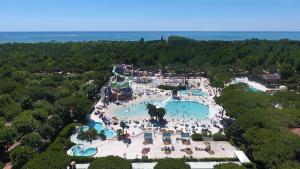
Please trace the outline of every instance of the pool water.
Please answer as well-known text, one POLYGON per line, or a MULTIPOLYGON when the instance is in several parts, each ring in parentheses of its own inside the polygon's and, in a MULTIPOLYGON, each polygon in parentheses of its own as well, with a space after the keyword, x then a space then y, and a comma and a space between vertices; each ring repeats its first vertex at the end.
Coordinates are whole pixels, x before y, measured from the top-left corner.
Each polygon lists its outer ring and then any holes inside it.
POLYGON ((104 134, 105 134, 107 138, 111 138, 116 136, 117 135, 115 131, 105 128, 102 123, 93 121, 91 120, 88 125, 90 127, 88 128, 93 128, 97 130, 98 133, 104 132, 104 134))
POLYGON ((97 153, 97 149, 93 147, 83 148, 80 146, 74 146, 71 150, 73 154, 73 156, 92 156, 96 154, 97 153))
POLYGON ((258 89, 250 86, 248 89, 250 92, 259 92, 262 91, 258 89))
POLYGON ((116 116, 125 118, 128 117, 137 117, 144 116, 146 114, 147 116, 148 112, 147 107, 146 107, 148 103, 157 105, 160 101, 156 100, 149 100, 146 102, 139 103, 127 105, 125 107, 121 105, 115 110, 113 114, 116 116))
MULTIPOLYGON (((205 119, 207 116, 209 112, 209 108, 208 106, 198 102, 191 101, 175 100, 171 99, 165 102, 157 101, 151 101, 150 103, 161 106, 165 108, 167 113, 166 113, 165 117, 169 118, 192 119, 196 120, 197 119, 205 119)), ((141 103, 130 105, 126 105, 125 107, 121 106, 113 113, 113 115, 124 118, 129 117, 139 117, 148 116, 148 111, 146 107, 147 103, 149 103, 149 102, 145 103, 141 103)))
POLYGON ((195 89, 191 89, 187 90, 182 90, 178 92, 185 95, 188 95, 190 93, 194 96, 205 96, 205 93, 203 91, 195 89))
POLYGON ((200 102, 189 101, 171 100, 172 101, 168 101, 165 107, 165 108, 167 112, 166 117, 174 118, 193 119, 205 119, 207 116, 209 112, 209 107, 206 105, 199 103, 200 102))

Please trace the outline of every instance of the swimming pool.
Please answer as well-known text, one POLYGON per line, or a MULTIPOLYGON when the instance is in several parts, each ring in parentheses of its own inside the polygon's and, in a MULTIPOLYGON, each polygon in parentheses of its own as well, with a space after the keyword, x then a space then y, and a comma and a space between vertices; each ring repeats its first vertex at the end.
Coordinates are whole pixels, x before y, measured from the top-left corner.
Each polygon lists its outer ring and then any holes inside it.
POLYGON ((89 147, 85 148, 81 146, 77 145, 71 148, 72 154, 74 156, 92 156, 96 154, 97 153, 97 149, 94 147, 89 147))
POLYGON ((166 117, 173 118, 195 119, 205 119, 207 116, 209 112, 209 108, 208 106, 198 102, 190 101, 175 100, 171 100, 167 102, 165 108, 167 112, 166 117))
POLYGON ((188 95, 190 93, 194 96, 205 96, 206 95, 203 91, 196 89, 190 89, 186 90, 182 90, 178 92, 185 95, 188 95))
POLYGON ((97 130, 98 133, 104 132, 104 134, 105 134, 107 138, 111 138, 116 136, 117 135, 115 131, 113 130, 108 129, 104 127, 102 123, 93 121, 94 120, 91 120, 88 125, 89 128, 93 128, 97 130))
POLYGON ((250 86, 249 85, 248 91, 253 92, 260 92, 262 91, 254 87, 250 86))
POLYGON ((114 115, 122 118, 131 117, 139 117, 148 116, 148 111, 146 107, 147 103, 151 103, 165 108, 167 113, 166 113, 165 117, 167 118, 194 119, 205 119, 207 116, 209 112, 209 106, 205 105, 201 103, 192 101, 177 100, 169 99, 171 100, 163 101, 151 101, 146 103, 146 102, 130 105, 126 105, 125 107, 121 106, 112 114, 114 115))

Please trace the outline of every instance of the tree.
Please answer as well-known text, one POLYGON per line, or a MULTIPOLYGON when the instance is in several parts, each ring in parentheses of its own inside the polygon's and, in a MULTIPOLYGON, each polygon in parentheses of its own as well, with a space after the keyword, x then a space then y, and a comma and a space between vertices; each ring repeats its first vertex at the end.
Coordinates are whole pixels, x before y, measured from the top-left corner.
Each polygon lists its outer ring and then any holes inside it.
POLYGON ((216 165, 215 164, 214 169, 245 169, 247 168, 238 164, 232 163, 223 163, 221 164, 216 165))
POLYGON ((43 142, 43 140, 41 136, 38 133, 34 132, 29 134, 28 134, 23 137, 22 142, 23 145, 26 145, 35 149, 37 149, 41 147, 43 142))
POLYGON ((151 119, 153 119, 156 114, 156 106, 152 104, 148 103, 150 104, 146 104, 148 105, 146 106, 148 110, 148 113, 151 119))
POLYGON ((43 153, 28 161, 22 168, 23 169, 63 169, 67 168, 71 161, 70 157, 64 152, 54 151, 47 151, 43 153))
POLYGON ((178 89, 173 89, 172 92, 172 96, 175 97, 176 97, 178 93, 178 89))
POLYGON ((29 160, 33 158, 36 154, 35 152, 31 147, 27 146, 19 146, 12 150, 11 154, 10 152, 10 157, 12 161, 13 167, 15 169, 19 169, 29 160))
POLYGON ((0 151, 5 151, 6 153, 8 146, 9 145, 13 144, 16 138, 18 133, 17 132, 15 128, 11 127, 5 127, 0 129, 0 151))
POLYGON ((174 159, 171 158, 167 159, 163 159, 159 160, 157 164, 155 165, 154 169, 191 169, 190 165, 189 165, 182 160, 180 159, 174 159))
POLYGON ((95 140, 98 136, 97 130, 93 128, 90 129, 86 130, 88 131, 81 131, 79 132, 77 137, 82 140, 87 140, 91 142, 91 141, 95 140))
POLYGON ((120 122, 120 126, 122 129, 124 135, 124 130, 126 127, 127 126, 125 122, 123 121, 120 122))
POLYGON ((90 169, 132 169, 132 165, 130 161, 123 159, 119 157, 111 156, 106 156, 108 157, 97 158, 91 162, 89 167, 87 168, 90 169))
POLYGON ((263 168, 274 168, 278 167, 285 161, 294 159, 296 155, 296 151, 299 151, 300 147, 299 146, 300 139, 296 136, 289 132, 281 131, 276 131, 269 129, 260 129, 250 128, 244 135, 247 142, 251 143, 252 152, 254 161, 262 165, 263 168))
POLYGON ((292 65, 290 64, 283 64, 280 68, 280 75, 282 79, 289 79, 287 78, 292 77, 295 71, 292 65))
POLYGON ((24 112, 24 114, 19 116, 13 120, 12 126, 16 128, 18 133, 24 134, 29 133, 33 131, 34 131, 34 130, 36 126, 36 122, 33 118, 32 116, 26 115, 24 112))
POLYGON ((163 108, 157 108, 157 110, 156 110, 159 121, 160 122, 162 122, 164 119, 165 113, 166 115, 166 110, 163 108))
POLYGON ((57 130, 61 128, 63 124, 63 120, 57 115, 55 114, 53 115, 48 119, 47 124, 51 127, 57 130))
POLYGON ((58 112, 60 112, 62 118, 63 116, 64 120, 66 120, 71 117, 73 117, 73 118, 81 121, 85 119, 86 119, 86 115, 90 112, 92 105, 90 101, 86 98, 81 96, 75 95, 73 95, 68 97, 60 99, 56 104, 56 108, 58 112))

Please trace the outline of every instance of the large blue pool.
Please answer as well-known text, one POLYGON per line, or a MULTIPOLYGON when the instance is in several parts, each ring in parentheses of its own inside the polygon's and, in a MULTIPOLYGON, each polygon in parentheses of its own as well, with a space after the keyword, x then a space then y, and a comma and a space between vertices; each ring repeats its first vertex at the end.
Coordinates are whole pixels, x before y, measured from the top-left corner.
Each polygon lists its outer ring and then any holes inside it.
POLYGON ((104 132, 104 134, 105 134, 107 138, 111 138, 116 136, 117 135, 115 131, 105 128, 102 123, 93 121, 91 120, 88 125, 90 127, 88 128, 93 128, 97 130, 98 133, 104 132))
POLYGON ((72 147, 71 152, 72 150, 72 155, 75 156, 92 156, 96 154, 97 153, 97 149, 94 147, 90 147, 84 148, 80 146, 77 145, 77 146, 72 147))
POLYGON ((159 105, 165 108, 167 112, 165 116, 165 117, 169 118, 192 119, 196 120, 197 119, 205 119, 207 116, 209 112, 209 107, 206 105, 196 102, 190 101, 174 100, 170 100, 165 102, 158 101, 154 101, 146 102, 130 105, 123 106, 119 106, 115 112, 114 111, 113 115, 124 118, 129 117, 139 117, 148 116, 148 111, 146 107, 147 103, 151 103, 154 104, 159 105))

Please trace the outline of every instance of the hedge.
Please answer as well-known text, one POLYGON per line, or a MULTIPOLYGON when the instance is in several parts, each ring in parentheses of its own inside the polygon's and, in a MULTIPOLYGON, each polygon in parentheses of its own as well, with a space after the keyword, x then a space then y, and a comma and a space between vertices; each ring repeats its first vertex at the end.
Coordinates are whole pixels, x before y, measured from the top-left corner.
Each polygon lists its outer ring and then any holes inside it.
POLYGON ((214 169, 247 169, 247 168, 238 164, 232 163, 222 163, 224 164, 219 164, 214 166, 214 169))
POLYGON ((98 158, 97 158, 91 162, 89 168, 87 169, 132 169, 132 165, 130 161, 119 157, 113 156, 106 156, 108 157, 98 158))
POLYGON ((159 160, 157 164, 155 165, 154 169, 191 169, 190 165, 184 162, 186 161, 179 159, 175 159, 169 158, 171 159, 163 159, 159 160))
POLYGON ((203 135, 198 133, 195 133, 191 135, 191 139, 194 141, 203 141, 203 135))
POLYGON ((228 141, 228 140, 227 136, 220 133, 217 133, 212 136, 212 137, 214 141, 228 141))
POLYGON ((158 87, 159 89, 168 90, 186 90, 186 87, 184 86, 173 86, 163 85, 159 85, 158 87))
POLYGON ((47 151, 43 153, 42 153, 26 163, 22 168, 23 169, 66 169, 69 164, 70 164, 71 160, 68 155, 64 152, 51 151, 47 151))

